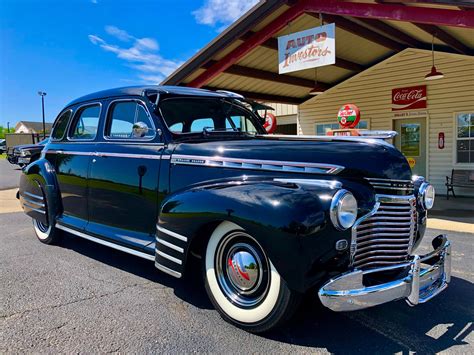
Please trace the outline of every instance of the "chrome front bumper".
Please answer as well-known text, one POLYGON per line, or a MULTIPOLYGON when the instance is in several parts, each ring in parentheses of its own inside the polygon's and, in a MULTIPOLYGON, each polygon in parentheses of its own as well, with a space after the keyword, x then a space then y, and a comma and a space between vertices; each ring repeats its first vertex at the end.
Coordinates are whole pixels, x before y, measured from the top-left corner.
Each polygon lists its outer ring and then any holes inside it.
POLYGON ((357 270, 343 274, 327 282, 318 292, 319 297, 323 305, 334 311, 349 311, 358 310, 382 304, 387 302, 405 298, 410 306, 426 302, 444 290, 450 281, 451 275, 451 245, 445 235, 439 235, 432 242, 434 250, 430 253, 422 256, 414 255, 409 262, 397 265, 367 270, 357 270), (364 276, 391 270, 410 268, 407 277, 380 284, 368 286, 364 286, 364 276), (422 269, 421 264, 427 265, 422 269))

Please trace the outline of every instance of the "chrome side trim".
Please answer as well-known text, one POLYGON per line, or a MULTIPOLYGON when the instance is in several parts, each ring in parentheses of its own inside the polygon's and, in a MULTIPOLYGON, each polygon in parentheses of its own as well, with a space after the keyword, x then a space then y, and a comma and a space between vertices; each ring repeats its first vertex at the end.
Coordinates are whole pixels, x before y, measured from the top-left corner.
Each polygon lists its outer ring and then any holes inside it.
POLYGON ((107 152, 96 152, 92 154, 99 157, 119 157, 126 158, 147 159, 153 159, 160 160, 162 156, 158 155, 140 154, 116 153, 108 152, 107 152))
POLYGON ((184 253, 184 249, 169 242, 165 240, 161 239, 160 240, 157 236, 156 241, 156 242, 172 249, 177 251, 181 253, 184 253))
POLYGON ((322 163, 299 162, 283 161, 248 159, 232 158, 216 156, 205 156, 183 155, 176 154, 171 157, 171 163, 182 165, 193 165, 228 168, 272 171, 310 173, 315 173, 336 174, 342 171, 344 166, 322 163))
POLYGON ((158 255, 173 262, 177 264, 182 265, 182 260, 181 260, 163 252, 157 249, 156 251, 157 255, 158 255))
POLYGON ((87 156, 108 157, 120 157, 127 158, 146 159, 150 159, 161 160, 161 155, 139 154, 118 153, 106 152, 90 152, 72 151, 52 150, 48 150, 47 153, 54 154, 77 155, 87 156))
POLYGON ((166 273, 177 278, 181 278, 182 274, 181 273, 171 269, 155 261, 155 267, 161 271, 166 273))
POLYGON ((272 180, 283 183, 290 183, 300 185, 308 185, 321 187, 325 188, 338 189, 342 187, 342 183, 338 181, 334 180, 329 180, 307 179, 283 179, 277 178, 272 180))
POLYGON ((107 241, 90 235, 83 232, 78 231, 65 226, 58 223, 56 223, 56 228, 57 228, 80 237, 114 249, 122 251, 126 253, 140 257, 149 260, 153 261, 155 258, 155 256, 129 248, 107 241))
POLYGON ((42 201, 44 200, 43 197, 43 196, 36 195, 28 192, 27 191, 23 191, 23 194, 34 198, 42 201))
POLYGON ((182 241, 187 242, 187 237, 184 236, 169 230, 162 227, 157 224, 156 226, 159 231, 163 233, 173 237, 182 241))
POLYGON ((46 212, 40 209, 34 207, 24 202, 23 201, 23 206, 27 207, 29 209, 44 215, 46 214, 46 212))
POLYGON ((35 201, 26 197, 27 196, 22 196, 23 199, 27 202, 31 204, 39 206, 43 208, 45 207, 45 204, 40 202, 35 201))

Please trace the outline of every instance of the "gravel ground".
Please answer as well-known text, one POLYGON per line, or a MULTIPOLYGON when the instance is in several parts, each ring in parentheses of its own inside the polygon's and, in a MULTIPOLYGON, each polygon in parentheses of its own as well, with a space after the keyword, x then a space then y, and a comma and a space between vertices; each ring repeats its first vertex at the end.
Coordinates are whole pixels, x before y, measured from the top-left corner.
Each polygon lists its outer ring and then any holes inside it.
MULTIPOLYGON (((277 352, 388 353, 415 351, 421 353, 447 352, 452 353, 474 353, 474 338, 473 334, 474 306, 473 234, 449 233, 453 244, 453 276, 451 286, 431 302, 411 308, 401 301, 362 311, 347 313, 333 313, 309 298, 303 305, 293 321, 284 327, 264 335, 251 335, 224 322, 212 308, 201 285, 198 273, 191 275, 184 280, 176 280, 155 270, 152 263, 72 236, 66 236, 61 246, 46 246, 36 240, 29 219, 21 213, 0 214, 0 352, 84 352, 218 352, 222 353, 277 352)), ((428 236, 437 235, 440 231, 429 230, 428 236)), ((427 249, 428 237, 421 249, 427 249)))

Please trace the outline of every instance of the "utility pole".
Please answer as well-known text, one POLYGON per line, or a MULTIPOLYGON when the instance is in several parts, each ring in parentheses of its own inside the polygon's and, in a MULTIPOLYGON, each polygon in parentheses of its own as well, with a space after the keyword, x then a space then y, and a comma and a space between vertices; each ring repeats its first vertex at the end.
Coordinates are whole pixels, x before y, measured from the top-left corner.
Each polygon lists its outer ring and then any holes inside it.
POLYGON ((38 91, 38 95, 40 95, 42 100, 42 114, 43 132, 43 139, 46 138, 45 125, 45 118, 44 101, 44 96, 48 95, 47 94, 47 93, 42 91, 38 91))
POLYGON ((10 129, 9 126, 10 122, 7 122, 7 133, 10 133, 10 129))

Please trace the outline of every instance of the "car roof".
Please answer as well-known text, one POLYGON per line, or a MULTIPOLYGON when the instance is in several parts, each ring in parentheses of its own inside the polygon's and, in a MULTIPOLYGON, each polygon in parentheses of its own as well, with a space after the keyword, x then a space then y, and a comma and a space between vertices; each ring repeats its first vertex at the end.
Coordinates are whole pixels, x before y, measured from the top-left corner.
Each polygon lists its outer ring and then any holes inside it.
POLYGON ((66 107, 84 102, 98 100, 111 97, 132 96, 143 96, 148 92, 157 92, 160 94, 165 94, 189 96, 225 97, 235 98, 237 97, 241 98, 241 96, 232 92, 220 91, 213 91, 209 90, 178 86, 167 86, 150 85, 146 86, 130 86, 111 89, 96 92, 78 98, 70 102, 66 107))

